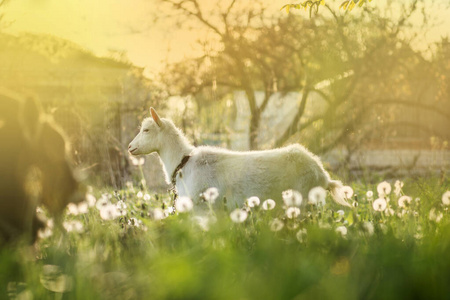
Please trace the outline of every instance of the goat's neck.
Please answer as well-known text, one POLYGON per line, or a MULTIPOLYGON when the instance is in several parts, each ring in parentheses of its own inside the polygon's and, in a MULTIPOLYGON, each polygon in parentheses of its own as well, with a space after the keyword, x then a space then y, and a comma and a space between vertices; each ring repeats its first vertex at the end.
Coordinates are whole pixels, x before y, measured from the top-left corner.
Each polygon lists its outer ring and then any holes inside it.
POLYGON ((177 136, 172 139, 167 141, 167 143, 160 149, 159 154, 160 158, 162 162, 168 179, 170 179, 177 166, 181 163, 183 157, 189 155, 193 151, 195 147, 190 144, 182 137, 177 136))

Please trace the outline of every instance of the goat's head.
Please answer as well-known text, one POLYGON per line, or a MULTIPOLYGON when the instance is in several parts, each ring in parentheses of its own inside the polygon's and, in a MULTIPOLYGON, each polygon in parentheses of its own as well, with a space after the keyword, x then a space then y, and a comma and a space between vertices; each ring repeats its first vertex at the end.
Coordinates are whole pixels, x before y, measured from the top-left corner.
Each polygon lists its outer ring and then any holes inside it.
POLYGON ((139 132, 129 145, 128 150, 132 155, 142 155, 149 154, 153 152, 158 152, 162 146, 165 128, 166 126, 165 121, 161 119, 153 108, 150 108, 151 118, 147 118, 142 121, 141 127, 139 132))

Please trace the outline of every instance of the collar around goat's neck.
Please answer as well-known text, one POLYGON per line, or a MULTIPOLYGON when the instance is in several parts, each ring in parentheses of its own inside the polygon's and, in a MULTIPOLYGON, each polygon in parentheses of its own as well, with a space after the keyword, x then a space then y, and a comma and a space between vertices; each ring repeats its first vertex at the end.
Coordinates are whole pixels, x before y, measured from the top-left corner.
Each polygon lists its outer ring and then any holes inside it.
POLYGON ((176 184, 176 177, 177 175, 186 164, 189 160, 191 156, 191 154, 183 156, 183 157, 181 161, 177 166, 173 172, 171 178, 171 182, 173 186, 174 188, 176 184))

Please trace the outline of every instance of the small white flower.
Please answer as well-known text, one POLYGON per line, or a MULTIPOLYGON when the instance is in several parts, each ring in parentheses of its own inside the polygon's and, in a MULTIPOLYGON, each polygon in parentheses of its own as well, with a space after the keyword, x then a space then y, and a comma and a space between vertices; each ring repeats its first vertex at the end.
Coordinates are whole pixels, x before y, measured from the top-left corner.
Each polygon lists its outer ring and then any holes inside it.
POLYGON ((265 210, 270 210, 274 209, 275 205, 276 207, 276 203, 275 201, 271 199, 269 199, 265 200, 262 204, 262 208, 265 210))
POLYGON ((284 202, 286 206, 301 206, 302 201, 303 199, 301 193, 297 191, 293 190, 287 190, 283 192, 282 193, 282 197, 284 202))
POLYGON ((276 218, 272 220, 270 224, 270 229, 275 232, 278 231, 279 231, 284 227, 284 223, 280 220, 277 218, 276 218))
POLYGON ((346 227, 344 226, 339 226, 334 230, 338 233, 343 237, 346 236, 348 231, 346 227))
POLYGON ((142 191, 139 191, 136 196, 139 198, 143 198, 143 194, 142 191))
POLYGON ((303 243, 305 238, 306 238, 307 234, 307 232, 306 228, 302 228, 304 229, 300 229, 297 233, 296 236, 297 240, 301 243, 303 243))
POLYGON ((310 190, 308 196, 308 203, 310 204, 317 205, 325 205, 326 191, 325 189, 319 186, 317 187, 315 187, 310 190))
POLYGON ((342 210, 338 210, 337 213, 338 213, 340 217, 344 216, 345 212, 342 210))
POLYGON ((145 163, 145 159, 143 157, 137 158, 133 156, 130 156, 130 159, 133 165, 137 166, 141 166, 145 163))
POLYGON ((73 215, 77 215, 79 214, 78 210, 78 206, 77 205, 73 203, 69 203, 67 206, 67 213, 73 215))
POLYGON ((450 205, 450 191, 446 191, 442 196, 442 201, 443 205, 448 206, 450 205))
POLYGON ((130 217, 132 218, 129 218, 127 224, 130 226, 134 226, 138 228, 142 225, 142 221, 134 217, 130 217))
POLYGON ((391 185, 386 181, 382 181, 384 182, 379 183, 377 187, 377 191, 379 195, 379 197, 384 197, 391 193, 391 185))
POLYGON ((186 212, 187 212, 193 209, 193 202, 189 197, 183 196, 177 199, 175 206, 176 211, 181 213, 186 212))
POLYGON ((68 232, 82 232, 83 230, 83 225, 80 221, 76 220, 72 220, 74 221, 67 221, 63 222, 63 226, 66 230, 68 232))
POLYGON ((96 207, 98 210, 102 210, 101 209, 111 203, 110 202, 110 201, 108 197, 104 194, 103 194, 100 199, 99 198, 97 202, 96 203, 96 207))
POLYGON ((79 214, 83 214, 87 213, 89 209, 89 205, 87 201, 81 201, 83 202, 78 203, 77 208, 78 206, 78 212, 79 214))
POLYGON ((412 201, 412 198, 408 196, 404 195, 405 196, 401 196, 398 200, 398 205, 399 207, 403 207, 403 208, 407 206, 405 205, 410 205, 412 201))
POLYGON ((374 231, 374 225, 370 222, 364 222, 362 225, 364 230, 369 236, 373 235, 374 231))
POLYGON ((145 201, 149 201, 151 198, 151 197, 147 192, 146 195, 145 193, 143 198, 145 201))
POLYGON ((341 193, 342 193, 345 199, 349 199, 353 196, 354 192, 352 188, 349 186, 343 186, 341 189, 341 193))
POLYGON ((369 190, 370 191, 367 191, 366 195, 369 200, 373 198, 373 191, 369 190))
POLYGON ((118 214, 123 216, 126 215, 127 211, 126 210, 127 206, 123 200, 119 200, 116 205, 118 214))
POLYGON ((400 196, 402 188, 404 184, 402 181, 396 180, 395 184, 394 185, 395 189, 394 187, 394 193, 396 196, 400 196))
POLYGON ((100 209, 100 215, 102 219, 107 220, 111 220, 115 219, 120 216, 120 214, 116 206, 110 203, 100 209))
POLYGON ((245 221, 247 219, 248 215, 247 211, 237 208, 230 213, 230 217, 233 222, 237 223, 241 223, 245 221))
POLYGON ((385 199, 383 198, 379 198, 375 200, 372 205, 374 210, 379 211, 384 211, 386 209, 387 205, 387 203, 385 199))
POLYGON ((88 193, 88 195, 87 193, 85 197, 87 204, 88 202, 89 207, 93 207, 95 204, 97 200, 96 200, 95 196, 91 195, 93 194, 88 193))
POLYGON ((260 202, 260 199, 258 197, 254 196, 253 196, 247 199, 247 206, 251 208, 256 207, 254 206, 259 206, 260 202))
POLYGON ((214 204, 219 195, 219 190, 215 187, 210 187, 202 193, 203 199, 206 201, 212 203, 210 204, 214 204))
POLYGON ((433 221, 437 223, 439 223, 443 217, 443 216, 442 212, 438 211, 438 213, 435 208, 432 208, 429 213, 429 220, 433 221))
POLYGON ((286 210, 286 216, 291 219, 295 218, 300 215, 300 209, 297 207, 288 207, 286 210))
POLYGON ((151 211, 151 215, 154 220, 161 220, 165 218, 166 217, 164 212, 163 210, 159 208, 156 208, 151 211))

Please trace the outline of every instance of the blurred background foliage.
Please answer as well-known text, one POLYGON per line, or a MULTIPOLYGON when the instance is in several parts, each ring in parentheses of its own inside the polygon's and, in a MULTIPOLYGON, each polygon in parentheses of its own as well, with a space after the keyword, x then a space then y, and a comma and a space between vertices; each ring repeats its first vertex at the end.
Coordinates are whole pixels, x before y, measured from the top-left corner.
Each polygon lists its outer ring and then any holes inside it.
MULTIPOLYGON (((93 180, 100 180, 119 188, 137 172, 128 159, 126 148, 150 105, 155 106, 184 130, 195 144, 212 144, 240 150, 272 148, 299 142, 323 157, 334 171, 347 178, 357 177, 369 169, 391 174, 401 169, 437 172, 447 168, 449 161, 448 146, 450 119, 450 88, 448 84, 450 69, 450 46, 448 38, 444 36, 432 44, 423 44, 423 36, 435 27, 435 6, 426 1, 367 3, 353 12, 338 8, 341 2, 326 1, 319 11, 310 16, 301 10, 289 13, 269 10, 266 1, 222 1, 211 3, 194 0, 159 0, 154 3, 159 9, 148 17, 170 28, 203 33, 191 37, 196 40, 196 53, 174 62, 169 60, 151 76, 128 60, 126 52, 113 50, 105 57, 98 57, 81 46, 56 36, 30 33, 7 34, 8 22, 3 20, 0 35, 0 74, 2 85, 16 92, 38 96, 46 109, 67 132, 74 149, 72 155, 77 166, 93 180), (399 156, 405 157, 401 164, 393 165, 399 156), (392 157, 389 164, 381 164, 386 156, 392 157)), ((146 175, 147 181, 164 188, 164 182, 154 174, 159 169, 151 169, 146 175)), ((153 157, 149 157, 150 165, 158 164, 153 157)))

